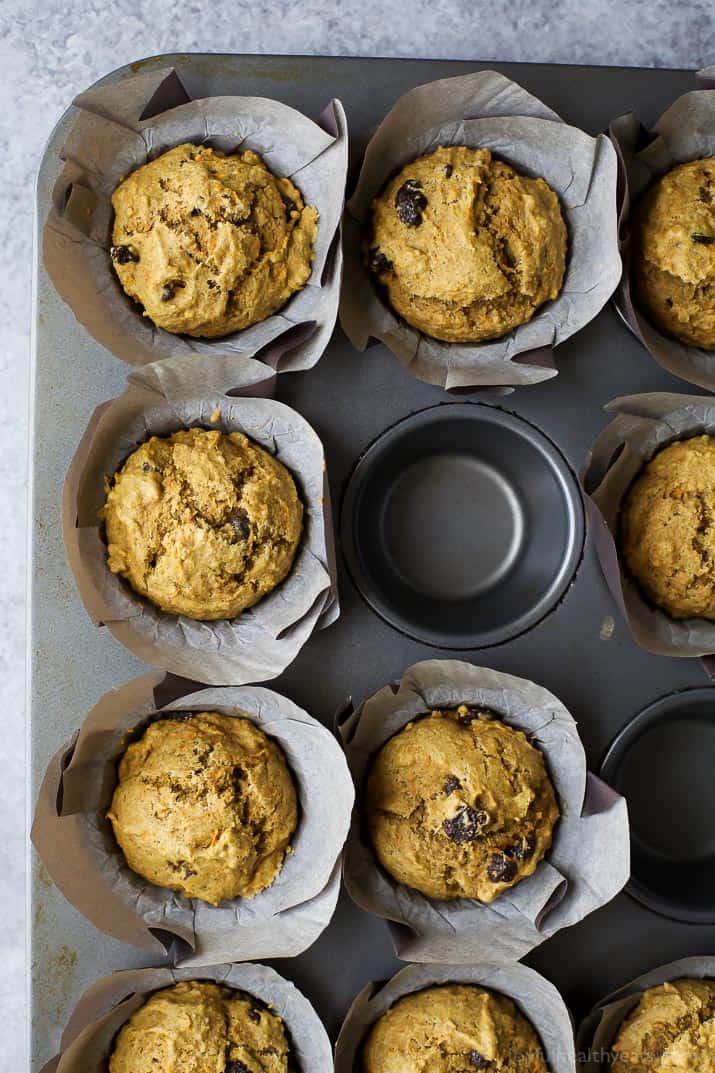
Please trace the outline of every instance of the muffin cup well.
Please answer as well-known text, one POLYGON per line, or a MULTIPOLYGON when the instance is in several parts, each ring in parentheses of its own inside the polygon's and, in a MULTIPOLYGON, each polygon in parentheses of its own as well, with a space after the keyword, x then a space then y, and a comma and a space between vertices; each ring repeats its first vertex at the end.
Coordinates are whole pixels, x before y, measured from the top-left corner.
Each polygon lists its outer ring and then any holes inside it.
POLYGON ((615 398, 604 409, 617 415, 595 441, 582 473, 592 537, 606 582, 628 625, 635 640, 642 648, 657 654, 681 657, 702 657, 715 653, 715 622, 695 618, 676 620, 646 601, 622 562, 618 545, 619 516, 623 500, 636 476, 656 452, 675 441, 702 434, 715 435, 715 397, 661 393, 647 393, 615 398))
POLYGON ((284 1021, 300 1073, 332 1073, 332 1057, 330 1043, 324 1027, 310 1002, 294 985, 267 966, 254 964, 216 964, 196 970, 161 967, 123 970, 101 979, 87 989, 79 1000, 61 1036, 59 1053, 42 1067, 41 1073, 106 1073, 108 1059, 115 1035, 132 1014, 141 1007, 153 992, 187 980, 207 980, 248 993, 261 1001, 284 1021))
POLYGON ((619 236, 624 268, 622 279, 614 297, 616 307, 630 329, 657 362, 670 373, 708 390, 715 391, 715 352, 693 346, 661 333, 634 304, 631 292, 630 269, 630 213, 632 205, 654 181, 678 164, 709 156, 715 156, 715 66, 697 73, 695 82, 700 88, 682 96, 657 120, 650 132, 645 132, 634 112, 613 119, 608 130, 618 155, 619 169, 618 198, 619 236))
POLYGON ((346 281, 341 293, 340 316, 342 327, 356 348, 363 351, 373 339, 380 341, 419 379, 450 389, 534 384, 557 375, 552 349, 594 318, 616 288, 621 272, 615 208, 616 154, 605 135, 594 138, 562 121, 557 114, 514 82, 492 70, 441 80, 417 87, 400 98, 372 136, 366 150, 356 189, 347 205, 345 217, 346 281), (569 234, 566 274, 559 298, 544 305, 531 320, 498 340, 476 344, 447 343, 426 336, 400 318, 380 296, 363 259, 362 244, 369 224, 371 199, 378 195, 392 175, 412 160, 445 145, 483 146, 527 175, 543 177, 560 198, 569 234))
POLYGON ((550 1073, 573 1073, 575 1066, 573 1031, 570 1016, 561 996, 554 985, 532 969, 520 964, 501 966, 490 964, 454 965, 411 965, 401 970, 385 983, 369 983, 356 997, 345 1018, 335 1047, 335 1073, 353 1073, 360 1068, 358 1060, 362 1043, 371 1027, 396 1002, 405 996, 432 986, 454 983, 477 985, 509 997, 532 1024, 540 1039, 550 1073))
POLYGON ((256 396, 265 392, 274 375, 266 366, 243 356, 215 357, 183 355, 132 373, 125 394, 96 408, 68 470, 63 491, 62 520, 67 554, 84 607, 96 625, 106 625, 117 639, 147 663, 200 682, 237 685, 273 679, 287 667, 314 630, 330 624, 338 615, 332 521, 323 446, 314 430, 298 413, 276 400, 256 396), (227 433, 241 431, 284 463, 296 480, 304 508, 304 533, 290 573, 279 586, 233 620, 200 621, 166 613, 134 592, 126 581, 109 571, 99 514, 105 500, 104 475, 115 473, 131 452, 153 435, 166 436, 185 427, 206 427, 227 433))
POLYGON ((339 891, 340 855, 347 835, 354 796, 352 781, 339 745, 328 730, 287 698, 259 686, 199 689, 154 671, 104 695, 89 713, 77 735, 51 759, 39 795, 31 837, 46 868, 67 899, 98 928, 116 938, 162 955, 170 952, 175 964, 190 965, 297 955, 313 943, 331 920, 339 891), (252 898, 235 898, 214 906, 148 882, 129 868, 106 817, 117 781, 117 765, 125 749, 151 721, 173 711, 211 711, 249 719, 280 745, 294 780, 299 802, 299 822, 288 854, 273 884, 252 898), (160 698, 169 690, 179 698, 163 705, 160 698))
POLYGON ((357 803, 345 851, 344 878, 348 893, 361 908, 387 919, 397 955, 405 961, 465 964, 482 959, 497 964, 518 960, 550 936, 608 902, 626 883, 629 873, 629 836, 625 801, 586 769, 586 757, 572 716, 555 696, 532 682, 460 661, 431 659, 408 668, 398 685, 387 685, 341 721, 340 730, 357 790, 357 803), (533 874, 501 894, 491 905, 464 898, 451 901, 432 899, 396 881, 380 866, 360 816, 360 797, 372 758, 385 742, 411 721, 434 708, 455 708, 462 702, 493 710, 504 722, 523 731, 543 754, 562 811, 550 849, 533 874))
POLYGON ((612 1067, 611 1048, 622 1023, 635 1007, 646 989, 681 978, 715 978, 715 956, 694 956, 676 961, 649 971, 600 1000, 579 1026, 577 1037, 577 1056, 580 1069, 587 1073, 595 1073, 612 1067))
POLYGON ((318 361, 331 335, 337 315, 342 264, 340 229, 347 164, 347 124, 341 103, 333 99, 316 122, 278 101, 255 97, 223 96, 192 100, 175 69, 165 68, 92 88, 73 101, 78 114, 59 153, 65 164, 53 190, 52 207, 44 228, 43 253, 45 267, 58 292, 90 335, 117 357, 136 366, 180 353, 261 353, 261 359, 277 371, 307 370, 318 361), (276 176, 293 178, 306 203, 319 209, 319 220, 312 273, 305 288, 293 295, 285 307, 260 323, 213 341, 169 333, 154 325, 125 294, 112 266, 109 252, 113 218, 111 196, 118 183, 132 171, 184 141, 207 145, 227 153, 251 149, 259 153, 276 176))

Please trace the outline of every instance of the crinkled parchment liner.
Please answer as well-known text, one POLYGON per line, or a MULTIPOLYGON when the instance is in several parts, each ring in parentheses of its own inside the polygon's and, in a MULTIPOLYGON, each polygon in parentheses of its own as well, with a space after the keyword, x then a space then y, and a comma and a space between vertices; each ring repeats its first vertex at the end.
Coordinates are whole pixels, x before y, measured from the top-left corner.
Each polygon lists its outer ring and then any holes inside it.
POLYGON ((602 999, 587 1016, 579 1027, 577 1041, 579 1068, 586 1073, 595 1073, 612 1065, 611 1048, 621 1024, 637 1004, 644 990, 681 978, 715 978, 715 956, 695 956, 682 959, 652 970, 602 999))
POLYGON ((44 231, 43 261, 56 289, 92 337, 119 358, 136 366, 181 353, 227 353, 256 355, 278 372, 312 368, 324 351, 336 321, 342 264, 340 229, 347 164, 347 125, 341 102, 333 100, 316 123, 279 101, 252 97, 228 96, 191 100, 174 68, 166 68, 91 89, 74 100, 78 115, 59 154, 65 163, 52 194, 53 203, 44 231), (312 272, 307 285, 276 314, 244 330, 211 341, 172 334, 156 327, 123 292, 109 257, 113 216, 110 197, 122 177, 183 141, 206 144, 226 152, 256 150, 275 174, 290 177, 320 215, 312 272))
POLYGON ((151 993, 185 980, 210 980, 247 993, 261 1001, 283 1020, 287 1030, 298 1070, 302 1073, 332 1073, 332 1057, 329 1039, 322 1023, 308 999, 291 983, 267 966, 255 964, 224 964, 203 967, 199 970, 160 967, 119 971, 101 979, 85 991, 74 1010, 62 1034, 59 1053, 42 1068, 41 1073, 106 1073, 108 1057, 115 1035, 132 1014, 144 1003, 151 993))
POLYGON ((547 980, 532 969, 520 964, 505 966, 483 963, 472 965, 412 965, 401 970, 384 984, 369 983, 355 999, 343 1023, 335 1048, 335 1073, 355 1073, 359 1068, 359 1056, 362 1043, 372 1025, 400 998, 431 986, 453 983, 462 983, 482 986, 509 997, 532 1024, 540 1038, 550 1073, 573 1073, 575 1066, 573 1030, 569 1013, 558 990, 547 980))
POLYGON ((585 754, 572 716, 553 694, 529 681, 460 661, 428 660, 408 668, 398 686, 385 686, 342 721, 340 728, 358 799, 345 851, 344 880, 351 897, 362 908, 388 920, 397 955, 404 961, 468 963, 486 958, 495 964, 518 960, 561 928, 572 924, 613 898, 629 878, 629 833, 625 800, 587 770, 585 754), (470 899, 433 900, 397 882, 380 866, 362 823, 359 808, 361 790, 373 755, 390 738, 414 718, 432 709, 455 707, 464 702, 493 710, 507 723, 522 730, 544 754, 562 813, 555 829, 553 845, 533 874, 502 894, 490 906, 470 899))
POLYGON ((265 681, 279 675, 290 663, 315 629, 331 624, 338 615, 332 523, 323 446, 314 430, 296 411, 273 399, 257 397, 275 379, 265 364, 240 356, 182 355, 131 373, 125 394, 96 408, 69 468, 63 491, 62 522, 69 563, 85 608, 95 624, 103 624, 141 660, 187 678, 218 685, 265 681), (127 582, 110 572, 97 514, 105 500, 104 474, 113 474, 138 445, 153 435, 165 436, 181 428, 195 426, 243 432, 285 464, 296 479, 305 510, 303 537, 289 576, 274 590, 235 619, 204 622, 165 613, 133 592, 127 582), (209 420, 217 409, 222 414, 216 423, 209 420), (228 396, 227 391, 240 393, 240 397, 228 396))
POLYGON ((660 333, 633 303, 630 280, 630 208, 650 184, 677 164, 715 154, 715 66, 697 73, 696 82, 701 88, 681 96, 655 123, 652 132, 645 132, 634 112, 619 117, 610 124, 609 132, 618 155, 619 167, 618 202, 620 246, 624 267, 622 279, 614 297, 616 307, 630 329, 657 362, 669 372, 708 390, 715 391, 715 352, 689 345, 660 333))
POLYGON ((621 563, 617 545, 619 517, 622 501, 632 482, 645 464, 659 450, 674 441, 705 433, 715 436, 715 397, 666 393, 646 393, 616 398, 604 408, 617 415, 595 441, 582 475, 592 536, 604 577, 637 643, 646 650, 657 654, 681 657, 707 656, 715 652, 715 623, 702 619, 675 620, 647 602, 621 563))
POLYGON ((341 325, 355 347, 363 351, 372 339, 382 341, 417 378, 450 389, 538 383, 557 375, 552 349, 592 320, 610 297, 621 275, 615 204, 617 168, 615 152, 604 134, 594 138, 562 121, 558 115, 517 84, 492 70, 438 81, 415 88, 400 98, 369 141, 355 192, 346 206, 344 234, 346 271, 340 306, 341 325), (446 343, 424 335, 398 317, 381 297, 363 261, 362 244, 369 221, 370 203, 396 171, 416 158, 442 145, 484 146, 528 175, 542 176, 560 196, 569 231, 568 261, 562 292, 556 300, 546 304, 531 321, 498 340, 479 344, 446 343))
POLYGON ((51 759, 41 788, 32 831, 33 841, 52 878, 71 903, 102 931, 154 953, 171 953, 175 964, 189 965, 298 955, 315 941, 332 918, 339 890, 341 852, 347 835, 354 796, 352 781, 339 744, 327 729, 285 697, 259 686, 196 689, 189 683, 178 681, 181 695, 169 704, 161 704, 161 692, 167 688, 163 673, 152 672, 104 695, 86 718, 78 734, 51 759), (300 818, 290 853, 272 885, 251 899, 228 899, 216 907, 149 883, 129 868, 106 818, 116 783, 118 762, 127 745, 159 713, 177 711, 216 711, 229 716, 246 716, 280 744, 293 775, 299 800, 300 818))

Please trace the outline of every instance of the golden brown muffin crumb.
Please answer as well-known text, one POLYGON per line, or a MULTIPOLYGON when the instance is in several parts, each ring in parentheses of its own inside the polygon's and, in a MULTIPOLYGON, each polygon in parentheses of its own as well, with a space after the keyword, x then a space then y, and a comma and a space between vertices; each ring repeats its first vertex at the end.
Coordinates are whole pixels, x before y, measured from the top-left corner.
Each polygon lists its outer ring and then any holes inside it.
POLYGON ((478 342, 499 337, 530 320, 545 301, 558 297, 565 272, 567 234, 558 198, 543 179, 526 178, 504 162, 494 159, 489 150, 457 146, 440 148, 404 167, 373 202, 367 253, 368 265, 385 290, 391 306, 412 326, 435 339, 456 342, 478 342))
POLYGON ((488 1070, 494 1073, 549 1073, 539 1039, 531 1023, 521 1014, 512 1001, 504 996, 473 985, 450 984, 431 987, 401 998, 373 1026, 363 1048, 362 1073, 472 1073, 476 1070, 488 1070))
POLYGON ((613 1073, 715 1073, 715 982, 709 980, 681 979, 646 990, 635 1008, 621 1026, 613 1046, 613 1073))
POLYGON ((644 467, 631 486, 623 502, 620 519, 620 544, 627 568, 650 601, 675 619, 698 617, 715 619, 715 438, 704 435, 673 443, 658 452, 644 467))
POLYGON ((111 199, 115 213, 111 260, 125 292, 144 307, 145 314, 158 326, 170 332, 208 338, 222 336, 260 322, 279 310, 310 278, 318 212, 304 203, 300 192, 288 178, 277 179, 254 151, 226 155, 210 147, 182 144, 137 169, 119 184, 111 199))
POLYGON ((119 1030, 109 1061, 109 1073, 260 1073, 291 1073, 295 1069, 283 1020, 261 1002, 246 994, 208 981, 185 981, 152 994, 119 1030))
POLYGON ((635 208, 632 249, 632 275, 637 303, 658 329, 690 345, 715 350, 715 156, 678 165, 650 186, 635 208))
POLYGON ((134 590, 165 611, 199 620, 232 619, 253 605, 285 579, 292 565, 301 538, 303 510, 292 475, 281 463, 242 434, 192 429, 177 432, 166 438, 153 437, 132 453, 110 483, 102 515, 105 520, 109 570, 126 578, 134 590))
POLYGON ((251 897, 270 885, 280 870, 297 824, 297 798, 291 775, 279 745, 248 719, 203 712, 163 718, 149 725, 139 740, 129 745, 120 761, 117 782, 108 817, 130 868, 150 882, 214 904, 237 897, 251 897))
POLYGON ((509 727, 488 713, 463 705, 454 710, 438 710, 407 725, 380 749, 369 772, 366 789, 366 820, 377 856, 383 867, 398 881, 436 899, 471 898, 491 903, 501 892, 533 873, 551 844, 553 828, 560 813, 542 754, 528 741, 524 733, 509 727))

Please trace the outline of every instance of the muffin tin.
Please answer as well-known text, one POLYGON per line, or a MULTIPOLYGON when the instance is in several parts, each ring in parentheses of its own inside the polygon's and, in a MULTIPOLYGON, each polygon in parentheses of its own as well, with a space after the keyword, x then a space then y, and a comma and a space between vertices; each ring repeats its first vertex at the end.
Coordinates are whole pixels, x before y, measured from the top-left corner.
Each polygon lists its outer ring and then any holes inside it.
MULTIPOLYGON (((589 538, 581 557, 578 501, 564 493, 565 508, 548 513, 554 540, 569 547, 573 565, 526 625, 516 617, 504 634, 490 633, 498 623, 470 625, 467 643, 488 644, 476 657, 467 654, 456 636, 420 642, 414 623, 395 629, 362 598, 339 556, 342 615, 336 623, 312 637, 293 664, 270 685, 328 725, 348 693, 359 702, 421 659, 452 654, 533 680, 554 692, 576 716, 591 768, 597 769, 611 741, 637 713, 672 692, 706 684, 699 661, 659 657, 636 647, 606 588, 589 538)), ((381 345, 358 355, 338 329, 315 369, 279 378, 276 397, 296 409, 315 428, 325 446, 336 515, 349 476, 365 468, 369 446, 413 413, 455 407, 473 419, 487 413, 498 437, 519 428, 527 446, 541 445, 541 460, 554 466, 567 489, 607 417, 601 409, 613 397, 640 391, 687 391, 686 386, 658 367, 609 307, 555 352, 560 376, 505 397, 484 394, 460 401, 412 377, 381 345)), ((124 389, 126 369, 80 329, 38 263, 35 290, 31 624, 32 798, 48 761, 103 692, 146 669, 103 629, 93 629, 72 583, 61 539, 59 496, 67 466, 93 407, 124 389)), ((192 95, 235 94, 275 97, 312 116, 333 96, 341 98, 347 112, 353 175, 368 137, 399 95, 418 84, 495 65, 434 61, 180 55, 146 60, 108 76, 109 81, 174 64, 192 95)), ((623 893, 603 909, 553 937, 526 959, 557 987, 577 1019, 602 996, 647 969, 678 957, 715 951, 715 930, 703 923, 687 924, 653 914, 623 893)), ((34 858, 32 888, 33 962, 33 1070, 55 1053, 61 1027, 83 989, 103 974, 156 961, 95 931, 63 898, 34 858)), ((572 123, 595 134, 614 117, 633 108, 648 125, 679 95, 695 86, 691 72, 511 65, 496 65, 572 123)), ((357 909, 343 892, 332 924, 309 951, 277 966, 309 996, 333 1039, 352 1000, 369 981, 388 978, 398 967, 384 922, 357 909)), ((40 234, 60 164, 56 154, 74 114, 70 108, 50 139, 39 176, 37 226, 40 234)), ((486 476, 485 459, 478 460, 477 479, 489 481, 506 527, 519 528, 504 476, 486 476)), ((403 489, 414 512, 417 542, 434 523, 417 481, 403 489)), ((446 468, 474 464, 471 451, 455 450, 443 429, 446 468)), ((457 567, 434 597, 441 600, 460 587, 457 567)), ((498 593, 499 564, 486 565, 484 580, 498 593)), ((650 784, 653 811, 663 808, 658 784, 650 784)), ((379 559, 385 550, 372 537, 363 546, 379 559)), ((491 467, 501 474, 504 450, 494 453, 491 467)), ((385 570, 407 566, 385 559, 385 570)), ((444 505, 443 481, 434 485, 444 505)), ((411 567, 425 573, 418 557, 411 567)))

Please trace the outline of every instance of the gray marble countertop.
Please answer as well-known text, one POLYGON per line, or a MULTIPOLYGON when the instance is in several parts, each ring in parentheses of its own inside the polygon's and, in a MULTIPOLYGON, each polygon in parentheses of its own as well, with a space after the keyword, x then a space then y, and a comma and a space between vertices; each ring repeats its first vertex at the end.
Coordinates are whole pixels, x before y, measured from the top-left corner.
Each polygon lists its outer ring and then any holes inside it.
POLYGON ((30 361, 31 247, 34 178, 44 144, 54 124, 74 96, 107 71, 147 55, 182 50, 257 53, 369 55, 696 68, 715 61, 715 10, 711 0, 694 0, 678 5, 662 0, 595 0, 589 5, 567 0, 557 5, 539 0, 514 0, 504 5, 476 0, 418 0, 396 5, 366 0, 357 5, 331 3, 326 0, 258 0, 250 5, 224 2, 175 4, 169 0, 80 0, 71 5, 54 0, 5 0, 0 17, 3 199, 0 209, 0 243, 5 271, 0 297, 4 336, 0 357, 4 385, 0 398, 0 555, 7 566, 0 573, 0 659, 4 698, 4 765, 0 788, 0 908, 2 912, 0 1000, 4 1027, 0 1068, 23 1069, 25 1049, 24 863, 26 854, 24 633, 25 629, 25 517, 27 406, 30 361))

